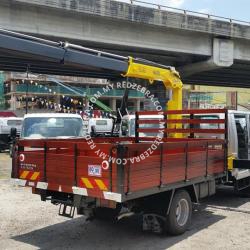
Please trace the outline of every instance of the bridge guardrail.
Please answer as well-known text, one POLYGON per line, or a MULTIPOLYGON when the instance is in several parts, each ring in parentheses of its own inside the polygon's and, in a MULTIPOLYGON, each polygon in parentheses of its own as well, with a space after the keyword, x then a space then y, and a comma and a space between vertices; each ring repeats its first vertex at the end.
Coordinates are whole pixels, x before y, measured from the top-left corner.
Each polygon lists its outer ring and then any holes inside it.
POLYGON ((172 28, 203 32, 230 37, 243 38, 250 39, 250 22, 227 18, 214 15, 207 14, 176 8, 146 2, 138 0, 126 0, 122 2, 111 0, 95 0, 87 1, 73 0, 69 1, 65 0, 15 0, 12 2, 26 3, 43 6, 51 7, 97 15, 113 18, 116 18, 130 21, 139 22, 172 28))

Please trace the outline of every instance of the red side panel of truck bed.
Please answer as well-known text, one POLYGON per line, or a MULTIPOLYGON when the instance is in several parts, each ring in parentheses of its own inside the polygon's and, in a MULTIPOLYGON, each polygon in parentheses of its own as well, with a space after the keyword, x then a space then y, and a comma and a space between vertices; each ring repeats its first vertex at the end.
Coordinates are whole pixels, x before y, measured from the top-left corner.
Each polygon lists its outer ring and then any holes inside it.
MULTIPOLYGON (((33 148, 24 147, 24 150, 19 150, 18 155, 17 167, 18 171, 18 178, 26 181, 25 185, 39 188, 42 183, 47 183, 46 189, 60 192, 73 193, 73 186, 87 190, 87 195, 92 197, 101 198, 105 197, 104 192, 118 193, 124 195, 129 193, 162 186, 184 181, 190 181, 196 178, 224 173, 225 169, 225 161, 224 140, 207 140, 168 142, 162 143, 162 146, 153 151, 149 150, 152 144, 148 142, 139 144, 135 143, 120 145, 100 143, 95 144, 96 148, 92 150, 86 142, 66 142, 58 140, 56 141, 45 142, 46 148, 42 150, 38 146, 34 148, 35 144, 33 140, 33 148), (96 155, 102 151, 103 156, 96 155)), ((29 141, 19 141, 19 147, 24 146, 29 141)))
MULTIPOLYGON (((52 191, 76 194, 121 202, 129 199, 130 194, 141 193, 136 197, 144 196, 143 191, 153 190, 158 193, 162 188, 179 183, 192 183, 204 181, 210 177, 215 178, 225 175, 226 171, 227 145, 225 139, 174 138, 148 139, 142 138, 143 142, 138 142, 140 138, 85 138, 80 139, 71 139, 67 140, 63 139, 53 140, 44 139, 36 140, 19 140, 16 146, 16 150, 13 165, 12 177, 17 178, 22 185, 31 186, 38 189, 44 189, 52 191)), ((226 126, 221 130, 226 131, 226 126)), ((209 121, 214 125, 214 121, 209 121)))

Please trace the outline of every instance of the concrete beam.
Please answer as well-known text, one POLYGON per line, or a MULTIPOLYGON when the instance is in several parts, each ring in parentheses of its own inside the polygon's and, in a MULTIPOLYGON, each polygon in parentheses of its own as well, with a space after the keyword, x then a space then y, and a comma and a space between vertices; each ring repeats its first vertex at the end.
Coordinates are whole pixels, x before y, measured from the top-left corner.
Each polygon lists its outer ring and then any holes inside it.
POLYGON ((248 40, 243 40, 237 39, 239 40, 234 40, 234 58, 235 60, 250 61, 250 44, 248 40))
POLYGON ((214 38, 213 41, 213 54, 211 58, 209 60, 190 64, 179 68, 178 69, 178 70, 184 78, 185 77, 198 73, 206 71, 216 70, 216 69, 224 67, 229 67, 233 65, 234 61, 234 42, 231 40, 214 38))
POLYGON ((68 39, 81 41, 82 43, 95 44, 106 44, 112 47, 117 46, 125 48, 129 46, 135 48, 154 50, 166 52, 182 53, 206 56, 211 56, 211 42, 210 35, 205 33, 198 33, 164 28, 166 27, 157 27, 137 22, 129 22, 124 20, 114 19, 98 16, 88 15, 85 13, 80 13, 69 11, 64 11, 59 9, 45 8, 40 6, 26 5, 20 4, 16 2, 9 1, 8 5, 0 3, 0 27, 20 32, 24 32, 35 35, 53 37, 57 40, 63 40, 68 39))
MULTIPOLYGON (((39 36, 51 38, 55 40, 70 40, 86 46, 95 46, 100 49, 106 49, 115 50, 115 53, 127 55, 143 53, 141 57, 164 64, 177 65, 186 65, 177 69, 185 76, 230 66, 233 60, 247 65, 250 61, 250 44, 248 39, 238 39, 236 35, 233 40, 219 39, 213 39, 214 34, 199 32, 199 29, 191 31, 187 29, 182 29, 180 25, 173 28, 167 28, 165 24, 160 26, 153 23, 148 24, 138 21, 131 21, 95 15, 89 15, 83 12, 78 12, 73 9, 62 8, 49 8, 44 5, 50 1, 43 0, 44 6, 39 6, 40 2, 36 1, 38 5, 22 4, 18 1, 0 0, 0 27, 39 36)), ((197 22, 197 29, 202 23, 197 22)), ((233 27, 239 29, 234 23, 233 27)), ((244 32, 244 26, 240 28, 244 32)), ((66 2, 59 0, 57 2, 66 2)), ((244 33, 247 33, 248 28, 244 33)))

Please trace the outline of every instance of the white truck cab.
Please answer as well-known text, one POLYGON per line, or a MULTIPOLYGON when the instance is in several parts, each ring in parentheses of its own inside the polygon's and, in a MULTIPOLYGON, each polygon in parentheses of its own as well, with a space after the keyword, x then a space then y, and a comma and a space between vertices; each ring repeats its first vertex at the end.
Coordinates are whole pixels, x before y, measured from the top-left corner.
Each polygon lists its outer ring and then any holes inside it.
MULTIPOLYGON (((250 169, 239 168, 233 168, 232 159, 241 160, 246 160, 250 163, 250 111, 241 111, 229 110, 228 113, 227 125, 228 129, 228 145, 227 143, 228 151, 228 170, 232 171, 232 175, 236 180, 240 180, 246 178, 250 178, 250 169)), ((224 119, 224 114, 201 114, 196 116, 193 118, 204 119, 224 119)), ((224 129, 224 124, 209 124, 204 123, 196 126, 200 126, 200 128, 209 129, 224 129)), ((206 134, 196 134, 195 137, 201 138, 205 137, 206 138, 219 138, 223 139, 224 135, 206 134)))
MULTIPOLYGON (((233 156, 239 159, 250 159, 250 121, 250 111, 242 111, 228 110, 228 118, 227 122, 228 130, 228 155, 233 156)), ((193 118, 206 119, 224 119, 224 114, 201 114, 196 116, 193 118)), ((201 128, 208 129, 224 129, 224 124, 208 124, 204 123, 199 125, 201 128)), ((209 138, 207 137, 214 138, 219 138, 223 139, 223 135, 205 134, 207 135, 197 134, 196 136, 200 138, 204 137, 209 138)))
POLYGON ((35 113, 33 114, 26 114, 24 117, 22 129, 20 137, 30 139, 35 138, 33 139, 44 138, 61 138, 80 137, 84 136, 84 130, 83 121, 80 115, 76 114, 52 113, 35 113))

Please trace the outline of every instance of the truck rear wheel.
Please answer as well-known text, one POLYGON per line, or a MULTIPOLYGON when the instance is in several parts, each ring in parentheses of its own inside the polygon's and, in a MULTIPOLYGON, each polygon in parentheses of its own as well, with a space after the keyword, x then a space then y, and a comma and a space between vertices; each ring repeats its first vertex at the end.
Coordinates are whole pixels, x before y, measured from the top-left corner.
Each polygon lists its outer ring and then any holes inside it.
POLYGON ((185 232, 187 229, 191 221, 192 209, 192 204, 191 199, 189 193, 185 190, 180 190, 175 193, 170 208, 169 214, 167 215, 166 222, 166 230, 169 234, 174 235, 179 235, 185 232))

